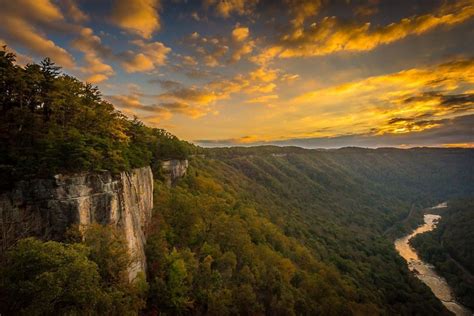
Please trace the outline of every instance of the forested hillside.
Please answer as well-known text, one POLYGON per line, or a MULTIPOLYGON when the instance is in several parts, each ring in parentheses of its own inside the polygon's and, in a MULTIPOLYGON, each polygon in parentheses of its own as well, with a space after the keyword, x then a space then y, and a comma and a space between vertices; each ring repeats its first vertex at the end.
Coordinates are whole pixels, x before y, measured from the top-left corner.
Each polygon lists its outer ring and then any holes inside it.
POLYGON ((427 149, 403 150, 383 149, 379 150, 347 149, 332 151, 319 151, 290 148, 264 147, 260 148, 236 148, 207 150, 205 158, 193 158, 188 176, 172 190, 162 187, 157 190, 155 222, 157 226, 151 229, 148 252, 151 285, 149 307, 155 311, 210 313, 217 314, 234 312, 280 314, 302 313, 319 314, 442 314, 443 308, 417 279, 409 275, 403 260, 396 254, 390 239, 384 232, 406 217, 413 204, 417 209, 459 194, 472 194, 474 152, 469 150, 437 150, 427 149))
POLYGON ((73 226, 63 240, 51 241, 32 239, 21 240, 7 253, 1 256, 0 281, 0 314, 78 314, 131 315, 141 313, 148 315, 166 314, 335 315, 423 314, 428 315, 449 313, 427 288, 408 272, 404 261, 395 252, 391 239, 421 218, 420 209, 457 196, 474 195, 474 151, 463 149, 416 149, 410 150, 349 148, 337 150, 309 150, 292 147, 272 147, 205 149, 193 146, 160 129, 147 127, 137 120, 127 118, 102 98, 97 88, 64 74, 49 60, 23 67, 16 65, 14 55, 4 51, 0 54, 0 153, 1 190, 9 190, 12 182, 26 178, 49 177, 57 173, 92 172, 105 169, 117 172, 151 164, 155 177, 154 214, 147 231, 147 274, 130 285, 124 275, 130 260, 122 237, 110 227, 94 226, 82 233, 73 226), (190 158, 187 175, 170 188, 160 178, 160 160, 170 158, 190 158))
POLYGON ((417 236, 411 240, 411 244, 419 251, 423 259, 433 264, 440 273, 454 289, 456 295, 463 304, 472 308, 474 307, 474 229, 474 199, 461 199, 450 202, 448 210, 444 210, 440 213, 442 217, 436 230, 417 236))

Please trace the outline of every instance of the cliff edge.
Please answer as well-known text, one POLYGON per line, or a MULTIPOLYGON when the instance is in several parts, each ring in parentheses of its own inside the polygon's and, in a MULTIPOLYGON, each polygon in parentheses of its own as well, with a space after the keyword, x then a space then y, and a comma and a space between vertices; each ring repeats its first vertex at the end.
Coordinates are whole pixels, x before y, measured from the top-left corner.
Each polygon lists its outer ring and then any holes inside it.
POLYGON ((113 225, 122 231, 134 261, 129 270, 129 277, 132 281, 140 271, 146 271, 145 245, 146 241, 144 231, 152 213, 153 203, 153 176, 150 166, 116 174, 107 171, 96 173, 84 173, 69 175, 57 175, 52 179, 36 179, 16 182, 10 191, 0 194, 0 212, 3 218, 8 218, 10 230, 20 234, 35 235, 50 239, 61 239, 69 226, 77 223, 81 229, 92 223, 109 224, 113 225))

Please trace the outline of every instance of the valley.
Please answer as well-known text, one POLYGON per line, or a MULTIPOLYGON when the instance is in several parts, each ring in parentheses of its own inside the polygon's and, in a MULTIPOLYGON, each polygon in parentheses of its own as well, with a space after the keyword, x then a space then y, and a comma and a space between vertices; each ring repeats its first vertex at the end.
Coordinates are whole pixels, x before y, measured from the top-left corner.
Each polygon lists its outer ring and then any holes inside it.
MULTIPOLYGON (((457 315, 464 316, 468 316, 473 314, 467 308, 458 302, 454 296, 454 292, 443 277, 439 276, 436 272, 433 266, 421 260, 415 250, 410 245, 410 240, 415 236, 436 229, 436 223, 440 220, 441 216, 428 213, 430 209, 428 209, 424 216, 424 224, 415 229, 412 233, 395 241, 395 247, 399 253, 406 261, 410 270, 431 289, 434 294, 450 311, 457 315)), ((443 203, 431 208, 432 209, 442 209, 447 207, 447 203, 443 203)))

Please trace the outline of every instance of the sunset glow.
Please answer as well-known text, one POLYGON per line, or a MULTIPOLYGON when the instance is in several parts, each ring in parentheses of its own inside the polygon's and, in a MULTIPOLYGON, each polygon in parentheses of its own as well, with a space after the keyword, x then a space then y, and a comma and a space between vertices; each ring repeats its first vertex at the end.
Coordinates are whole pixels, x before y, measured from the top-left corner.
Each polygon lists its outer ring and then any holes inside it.
POLYGON ((253 145, 260 144, 295 145, 307 147, 380 146, 410 147, 417 146, 474 147, 474 0, 446 1, 346 1, 298 0, 267 1, 263 0, 214 0, 192 1, 140 0, 78 1, 68 0, 2 0, 0 42, 17 54, 17 62, 23 64, 49 57, 67 73, 99 86, 105 98, 127 115, 136 116, 148 125, 164 128, 181 138, 205 146, 253 145))

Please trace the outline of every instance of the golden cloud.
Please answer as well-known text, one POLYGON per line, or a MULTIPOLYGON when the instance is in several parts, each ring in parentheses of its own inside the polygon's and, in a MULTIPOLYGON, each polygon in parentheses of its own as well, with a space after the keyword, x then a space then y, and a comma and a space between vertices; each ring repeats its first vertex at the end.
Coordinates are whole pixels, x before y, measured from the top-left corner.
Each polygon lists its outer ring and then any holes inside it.
MULTIPOLYGON (((175 114, 182 114, 194 118, 198 118, 206 114, 211 110, 205 105, 207 104, 199 105, 189 103, 185 96, 183 96, 181 101, 179 97, 174 98, 172 97, 161 99, 175 99, 174 101, 168 102, 161 102, 154 104, 143 104, 141 99, 143 95, 136 87, 131 87, 129 94, 125 95, 116 95, 108 96, 107 99, 122 110, 125 113, 130 116, 135 115, 142 118, 146 118, 144 121, 156 123, 170 119, 175 114)), ((196 98, 196 95, 194 95, 188 98, 191 99, 196 98)))
POLYGON ((416 132, 437 127, 440 119, 448 119, 474 112, 474 97, 469 92, 474 82, 474 59, 463 59, 425 68, 415 68, 385 75, 371 77, 309 92, 296 97, 289 103, 299 107, 301 111, 309 111, 314 114, 302 118, 298 123, 307 128, 328 128, 325 132, 328 136, 335 132, 342 133, 349 131, 363 133, 375 128, 378 134, 416 132))
POLYGON ((0 33, 8 43, 18 45, 28 50, 31 54, 43 57, 47 56, 51 58, 56 62, 67 68, 73 68, 75 65, 74 58, 63 48, 56 45, 52 40, 48 39, 44 33, 39 30, 39 26, 51 28, 61 25, 67 30, 69 26, 64 23, 64 17, 59 8, 52 1, 46 0, 19 0, 17 1, 6 1, 2 2, 2 8, 0 11, 0 19, 2 22, 2 27, 0 33))
POLYGON ((5 36, 8 36, 8 42, 16 43, 29 50, 31 53, 42 57, 47 56, 62 66, 69 68, 73 68, 75 65, 74 59, 70 53, 63 48, 58 46, 51 40, 25 21, 21 19, 11 16, 0 16, 2 21, 2 27, 6 32, 5 36))
POLYGON ((122 66, 126 72, 130 73, 137 72, 144 72, 153 70, 160 66, 166 65, 167 56, 171 51, 171 49, 160 42, 156 42, 148 43, 141 40, 137 40, 132 42, 134 44, 140 49, 139 54, 132 51, 128 51, 122 54, 122 66))
POLYGON ((249 29, 248 27, 238 26, 234 28, 232 32, 232 36, 233 40, 237 42, 241 42, 247 39, 249 35, 249 29))
POLYGON ((226 18, 230 16, 231 14, 235 13, 239 15, 247 15, 252 13, 255 7, 259 0, 204 0, 204 7, 214 7, 216 14, 222 17, 226 18))
POLYGON ((258 97, 247 100, 246 103, 269 103, 269 102, 277 100, 279 97, 279 96, 275 94, 270 94, 272 95, 266 95, 258 96, 258 97))
POLYGON ((160 0, 115 0, 115 4, 111 16, 111 21, 119 27, 129 32, 147 39, 151 38, 152 34, 160 29, 160 20, 158 12, 160 8, 160 0))
MULTIPOLYGON (((319 22, 313 23, 307 28, 301 22, 295 23, 295 27, 287 34, 282 37, 281 42, 268 47, 252 60, 262 64, 276 57, 284 58, 314 56, 321 56, 343 51, 352 52, 370 51, 381 45, 389 44, 411 35, 419 35, 441 26, 450 26, 462 23, 474 16, 474 6, 471 0, 465 0, 442 6, 432 13, 404 18, 397 22, 384 26, 374 28, 370 23, 363 23, 343 21, 333 16, 324 18, 319 22)), ((301 18, 296 21, 305 20, 301 18)))
POLYGON ((109 50, 102 46, 101 39, 95 34, 91 28, 82 28, 79 37, 72 41, 71 46, 84 54, 84 58, 85 66, 80 68, 80 71, 88 75, 85 81, 92 83, 99 83, 106 80, 115 73, 112 67, 104 62, 100 55, 110 55, 111 53, 109 50))
POLYGON ((315 16, 319 11, 322 5, 321 0, 285 0, 290 10, 294 17, 292 21, 291 21, 295 29, 299 29, 300 27, 304 25, 305 20, 309 17, 315 16))

